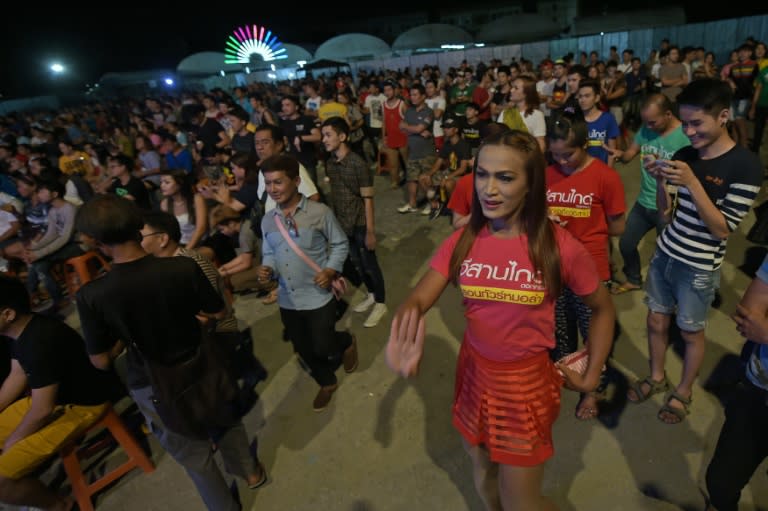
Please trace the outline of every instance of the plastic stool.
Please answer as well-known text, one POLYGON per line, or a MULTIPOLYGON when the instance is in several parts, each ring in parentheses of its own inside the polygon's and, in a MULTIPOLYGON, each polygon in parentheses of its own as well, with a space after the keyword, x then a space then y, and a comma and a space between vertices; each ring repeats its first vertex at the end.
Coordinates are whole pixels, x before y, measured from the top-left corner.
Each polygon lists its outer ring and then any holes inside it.
POLYGON ((142 468, 146 474, 155 471, 155 466, 135 439, 127 429, 110 404, 109 404, 102 417, 89 428, 86 433, 101 428, 107 428, 113 437, 120 445, 129 457, 129 460, 90 484, 86 480, 80 465, 80 459, 93 455, 92 449, 82 452, 79 448, 79 443, 68 444, 60 453, 64 469, 71 483, 73 494, 81 511, 94 511, 92 496, 134 468, 142 468))
POLYGON ((110 263, 97 251, 89 251, 82 255, 70 258, 63 262, 63 266, 65 279, 70 299, 74 300, 76 293, 82 285, 95 278, 100 270, 110 270, 110 263))

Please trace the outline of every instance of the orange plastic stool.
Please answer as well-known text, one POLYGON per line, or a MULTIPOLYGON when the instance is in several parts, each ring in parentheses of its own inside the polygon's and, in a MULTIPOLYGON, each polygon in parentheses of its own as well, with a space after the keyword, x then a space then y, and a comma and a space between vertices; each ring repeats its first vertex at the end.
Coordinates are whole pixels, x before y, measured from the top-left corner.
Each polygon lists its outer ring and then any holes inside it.
POLYGON ((80 460, 93 454, 92 452, 81 452, 77 443, 72 443, 66 446, 60 453, 64 469, 71 483, 73 494, 81 511, 94 511, 92 496, 134 468, 141 468, 146 474, 155 471, 155 466, 135 439, 127 429, 110 404, 102 417, 88 429, 85 433, 101 428, 107 428, 129 457, 129 460, 90 484, 86 480, 80 465, 80 460))
POLYGON ((74 300, 75 295, 81 286, 96 277, 100 270, 110 270, 110 263, 97 251, 89 251, 82 255, 70 258, 64 261, 63 265, 65 280, 70 298, 74 300))

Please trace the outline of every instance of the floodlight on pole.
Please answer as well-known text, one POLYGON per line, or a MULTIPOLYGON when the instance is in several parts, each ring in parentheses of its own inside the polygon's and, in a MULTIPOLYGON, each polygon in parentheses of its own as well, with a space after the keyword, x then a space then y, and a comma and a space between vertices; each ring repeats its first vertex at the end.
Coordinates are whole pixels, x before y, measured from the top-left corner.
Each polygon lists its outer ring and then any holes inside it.
POLYGON ((64 66, 61 63, 55 62, 50 65, 50 69, 53 73, 58 74, 62 74, 65 70, 64 66))

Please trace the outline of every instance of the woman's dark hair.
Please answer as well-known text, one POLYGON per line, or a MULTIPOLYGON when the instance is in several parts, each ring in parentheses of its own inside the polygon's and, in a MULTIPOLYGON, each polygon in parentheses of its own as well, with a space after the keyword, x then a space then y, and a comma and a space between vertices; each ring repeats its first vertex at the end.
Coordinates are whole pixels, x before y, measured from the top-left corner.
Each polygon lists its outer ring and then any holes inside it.
POLYGON ((144 213, 143 217, 145 226, 149 226, 153 232, 161 232, 167 234, 172 241, 179 243, 181 239, 181 231, 179 223, 175 216, 169 212, 161 211, 150 211, 144 213))
POLYGON ((30 296, 24 284, 19 279, 4 275, 0 275, 0 309, 7 308, 14 310, 17 315, 31 313, 30 296))
POLYGON ((276 155, 269 158, 262 163, 262 173, 280 171, 284 172, 289 179, 294 180, 299 177, 299 162, 293 157, 289 155, 276 155))
POLYGON ((134 241, 140 242, 140 232, 144 224, 141 209, 132 201, 112 195, 105 195, 96 197, 82 205, 79 209, 76 219, 76 230, 93 238, 98 242, 107 245, 116 245, 134 241))
POLYGON ((234 154, 230 161, 230 165, 236 165, 241 168, 245 169, 244 183, 252 185, 258 185, 258 176, 259 170, 258 161, 255 155, 251 153, 241 153, 243 152, 234 154))
MULTIPOLYGON (((165 170, 160 173, 161 176, 168 176, 172 178, 179 187, 179 193, 185 203, 190 223, 195 224, 195 191, 193 187, 192 179, 188 176, 184 170, 176 169, 171 170, 165 170)), ((163 201, 166 212, 173 213, 173 197, 165 197, 163 201)))
MULTIPOLYGON (((522 233, 528 237, 528 254, 534 269, 551 297, 559 296, 562 286, 560 267, 560 255, 553 225, 548 216, 545 176, 545 159, 538 143, 532 135, 518 130, 513 130, 507 133, 503 133, 486 138, 483 142, 475 161, 475 170, 478 166, 483 152, 489 146, 502 146, 510 148, 522 155, 524 160, 524 168, 528 190, 520 214, 520 222, 522 233)), ((469 223, 460 236, 450 259, 449 274, 453 284, 458 285, 462 264, 467 257, 478 235, 488 222, 483 213, 476 186, 474 187, 469 223)))
POLYGON ((588 137, 588 133, 587 124, 581 112, 561 112, 552 114, 547 131, 547 137, 550 141, 565 140, 569 147, 583 147, 587 143, 588 137))

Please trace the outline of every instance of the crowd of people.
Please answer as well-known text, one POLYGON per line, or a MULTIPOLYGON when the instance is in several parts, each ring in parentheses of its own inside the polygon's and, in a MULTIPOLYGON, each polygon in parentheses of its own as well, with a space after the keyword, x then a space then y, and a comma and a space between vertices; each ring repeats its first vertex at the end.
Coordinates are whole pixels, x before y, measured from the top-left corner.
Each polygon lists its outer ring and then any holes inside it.
MULTIPOLYGON (((0 123, 0 270, 0 333, 10 339, 10 372, 0 390, 0 501, 49 509, 71 510, 73 499, 53 492, 28 475, 99 417, 105 402, 129 394, 164 449, 186 470, 209 510, 236 510, 239 506, 213 459, 212 443, 224 457, 227 470, 255 490, 268 480, 267 470, 250 446, 242 420, 257 397, 254 388, 267 374, 254 354, 251 332, 240 328, 232 307, 235 293, 254 290, 279 311, 285 338, 319 387, 311 408, 322 413, 338 388, 337 369, 350 373, 358 368, 358 334, 336 327, 347 306, 343 296, 347 282, 366 291, 351 311, 368 314, 362 327, 375 328, 389 312, 384 274, 376 256, 377 228, 374 194, 376 174, 388 174, 389 185, 406 199, 396 211, 436 220, 447 215, 456 231, 439 246, 425 275, 394 312, 385 356, 390 368, 406 377, 416 375, 424 349, 425 315, 450 283, 463 294, 466 324, 457 365, 453 420, 472 462, 476 487, 486 509, 555 509, 540 493, 544 463, 553 456, 552 426, 558 415, 562 385, 582 394, 574 414, 582 421, 600 416, 607 384, 604 369, 619 331, 611 295, 646 291, 649 375, 633 383, 626 398, 637 404, 664 393, 657 418, 668 425, 684 422, 693 404, 693 388, 704 356, 707 313, 716 295, 729 236, 747 215, 762 185, 764 170, 758 156, 768 109, 766 44, 748 40, 721 69, 702 48, 678 48, 667 41, 643 63, 629 48, 602 61, 597 53, 543 60, 535 70, 530 62, 464 64, 443 74, 438 67, 303 80, 165 97, 106 100, 56 112, 9 114, 0 123), (223 363, 237 387, 229 420, 179 419, 159 396, 167 390, 153 366, 177 367, 196 360, 209 339, 222 350, 223 363), (97 250, 110 260, 110 269, 69 297, 58 271, 67 260, 97 250), (674 384, 664 368, 673 319, 685 343, 683 372, 674 384), (613 167, 640 157, 640 194, 627 212, 623 180, 613 167), (657 247, 647 265, 640 260, 639 242, 654 229, 657 247), (74 300, 83 330, 76 333, 60 320, 74 300), (580 372, 566 361, 578 352, 580 336, 589 360, 580 372), (116 358, 128 360, 122 384, 113 372, 116 358), (623 269, 612 266, 612 239, 617 239, 623 269)), ((713 511, 737 510, 740 492, 766 454, 759 433, 768 420, 767 269, 761 268, 734 317, 740 332, 752 342, 740 400, 731 406, 706 477, 713 511)))

